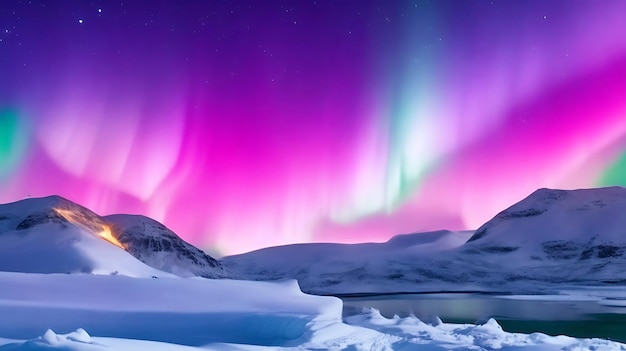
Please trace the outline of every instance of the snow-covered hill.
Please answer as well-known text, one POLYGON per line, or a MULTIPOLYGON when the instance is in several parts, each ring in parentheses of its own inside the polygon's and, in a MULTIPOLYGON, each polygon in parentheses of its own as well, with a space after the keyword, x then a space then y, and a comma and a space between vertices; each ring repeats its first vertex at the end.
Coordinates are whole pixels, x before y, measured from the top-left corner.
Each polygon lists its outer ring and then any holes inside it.
POLYGON ((183 276, 198 275, 209 277, 224 275, 222 267, 201 251, 192 247, 163 226, 154 221, 138 216, 112 216, 108 218, 101 217, 86 208, 58 196, 50 196, 42 198, 31 198, 12 203, 0 205, 0 271, 35 273, 73 273, 118 274, 131 276, 158 277, 169 276, 168 272, 183 276), (161 247, 163 254, 151 243, 156 241, 171 243, 168 247, 161 247), (119 233, 113 227, 119 227, 119 233))
MULTIPOLYGON (((304 291, 312 293, 329 294, 361 293, 370 292, 405 292, 425 290, 439 290, 438 280, 434 279, 436 275, 445 280, 454 279, 459 273, 451 262, 450 255, 472 235, 473 231, 462 232, 438 231, 436 232, 409 234, 397 236, 384 243, 342 244, 319 243, 291 245, 267 248, 240 255, 224 257, 221 261, 232 276, 241 279, 268 280, 291 278, 297 279, 304 291)), ((472 289, 473 285, 469 283, 452 287, 464 290, 472 289)))
POLYGON ((540 189, 518 203, 503 211, 482 226, 474 233, 433 232, 398 236, 386 243, 349 245, 309 244, 271 248, 224 258, 222 262, 234 276, 260 280, 290 278, 298 279, 304 291, 324 294, 409 291, 453 291, 468 290, 509 291, 521 293, 540 292, 554 288, 556 284, 605 284, 626 283, 626 188, 611 187, 597 189, 563 190, 540 189))

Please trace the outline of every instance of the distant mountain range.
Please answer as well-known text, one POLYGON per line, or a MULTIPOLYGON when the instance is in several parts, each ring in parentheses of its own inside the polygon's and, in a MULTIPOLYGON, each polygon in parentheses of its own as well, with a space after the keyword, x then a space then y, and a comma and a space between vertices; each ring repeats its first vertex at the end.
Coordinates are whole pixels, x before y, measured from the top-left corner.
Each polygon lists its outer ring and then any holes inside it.
POLYGON ((218 261, 183 240, 162 224, 144 216, 126 215, 99 216, 86 208, 60 197, 31 198, 0 206, 0 271, 35 273, 71 273, 116 274, 141 277, 192 276, 254 280, 278 280, 294 278, 298 280, 303 291, 318 294, 342 294, 463 291, 546 293, 565 285, 626 285, 626 187, 605 188, 573 190, 540 189, 518 203, 501 212, 475 231, 452 232, 444 231, 399 235, 383 243, 341 244, 324 243, 291 245, 267 248, 240 255, 226 257, 218 261))
POLYGON ((571 190, 540 189, 518 203, 501 212, 474 232, 454 232, 444 231, 396 236, 387 242, 351 245, 333 244, 305 244, 268 248, 240 255, 225 257, 221 261, 233 277, 244 279, 266 280, 290 278, 298 279, 303 291, 324 294, 339 294, 389 292, 460 291, 501 291, 523 293, 539 293, 558 288, 564 284, 587 285, 626 284, 626 187, 571 190))

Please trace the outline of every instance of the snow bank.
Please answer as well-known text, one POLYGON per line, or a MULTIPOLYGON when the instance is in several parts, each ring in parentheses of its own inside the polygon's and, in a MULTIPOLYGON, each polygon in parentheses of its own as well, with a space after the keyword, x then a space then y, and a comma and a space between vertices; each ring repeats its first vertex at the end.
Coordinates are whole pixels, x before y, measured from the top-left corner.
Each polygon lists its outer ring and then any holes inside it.
POLYGON ((0 347, 1 351, 39 351, 54 350, 77 351, 93 351, 116 350, 133 351, 131 350, 176 351, 189 351, 198 350, 197 348, 180 345, 171 344, 140 340, 123 339, 113 338, 92 338, 84 329, 80 328, 75 331, 67 334, 57 334, 49 328, 42 336, 26 341, 9 343, 0 347))
POLYGON ((97 351, 106 349, 100 345, 92 343, 91 337, 84 329, 80 328, 73 332, 66 334, 56 334, 53 330, 49 329, 41 336, 34 339, 19 343, 12 343, 0 348, 0 350, 22 350, 26 351, 43 350, 58 350, 56 349, 67 350, 97 351))
POLYGON ((301 337, 306 332, 307 324, 315 320, 341 321, 342 303, 338 298, 306 295, 302 293, 295 281, 272 283, 231 280, 211 280, 200 278, 183 279, 179 278, 146 279, 121 276, 75 275, 50 274, 46 275, 0 272, 0 332, 0 336, 5 338, 28 339, 47 329, 66 331, 83 328, 97 335, 109 335, 132 339, 143 339, 192 345, 199 345, 210 342, 223 341, 268 345, 301 337))

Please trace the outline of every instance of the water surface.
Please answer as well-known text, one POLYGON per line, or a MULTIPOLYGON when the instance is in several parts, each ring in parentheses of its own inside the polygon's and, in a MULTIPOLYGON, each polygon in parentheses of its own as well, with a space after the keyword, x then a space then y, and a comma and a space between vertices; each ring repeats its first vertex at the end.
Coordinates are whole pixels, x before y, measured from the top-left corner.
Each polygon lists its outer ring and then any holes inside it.
POLYGON ((344 316, 356 315, 364 308, 372 307, 378 309, 386 317, 397 315, 403 317, 413 314, 425 322, 433 321, 436 316, 449 323, 481 323, 491 318, 495 318, 505 331, 526 333, 539 332, 551 335, 566 335, 578 337, 597 337, 626 342, 626 307, 623 300, 588 298, 564 298, 556 296, 510 296, 470 293, 436 293, 434 294, 413 294, 379 295, 356 297, 343 297, 344 305, 344 316))

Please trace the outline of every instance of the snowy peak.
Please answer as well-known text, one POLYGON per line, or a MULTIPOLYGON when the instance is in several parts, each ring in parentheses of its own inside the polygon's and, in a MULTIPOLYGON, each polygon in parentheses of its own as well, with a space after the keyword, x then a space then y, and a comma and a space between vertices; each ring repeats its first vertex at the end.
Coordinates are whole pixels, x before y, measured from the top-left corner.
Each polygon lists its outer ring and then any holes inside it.
POLYGON ((54 210, 56 208, 69 208, 71 202, 59 196, 51 196, 42 198, 29 198, 16 202, 5 204, 0 206, 0 230, 4 231, 14 229, 24 230, 40 224, 51 223, 55 223, 64 225, 68 223, 67 219, 54 210))
POLYGON ((501 213, 507 213, 511 216, 522 215, 524 211, 542 213, 547 211, 554 207, 562 209, 584 211, 604 208, 609 205, 624 203, 626 200, 626 188, 616 186, 614 187, 569 190, 563 190, 542 188, 537 190, 526 198, 501 213))
POLYGON ((518 203, 503 211, 479 228, 476 232, 458 251, 463 259, 479 262, 484 266, 499 267, 500 272, 509 272, 509 276, 502 278, 514 281, 531 279, 536 281, 577 283, 584 282, 601 282, 610 283, 626 281, 624 270, 626 266, 626 188, 619 187, 592 189, 566 190, 540 189, 518 203))
POLYGON ((595 238, 626 243, 626 233, 621 229, 626 227, 626 188, 620 187, 568 190, 539 189, 526 198, 501 212, 478 229, 468 242, 505 241, 512 243, 526 243, 539 242, 552 239, 557 240, 563 239, 586 240, 595 238))
POLYGON ((50 223, 59 224, 63 228, 73 225, 84 231, 123 249, 126 248, 114 237, 109 225, 102 220, 102 218, 90 210, 59 196, 51 196, 42 198, 31 198, 9 204, 3 205, 0 215, 0 221, 4 219, 4 225, 0 226, 0 230, 5 231, 14 229, 23 230, 50 223), (20 222, 15 225, 18 220, 20 222))
POLYGON ((70 224, 76 226, 88 233, 105 240, 112 244, 124 249, 123 247, 112 234, 108 225, 102 221, 100 217, 88 209, 59 196, 51 196, 43 198, 30 198, 17 202, 4 205, 0 213, 0 231, 17 230, 26 230, 40 225, 49 224, 57 224, 66 229, 70 224))

